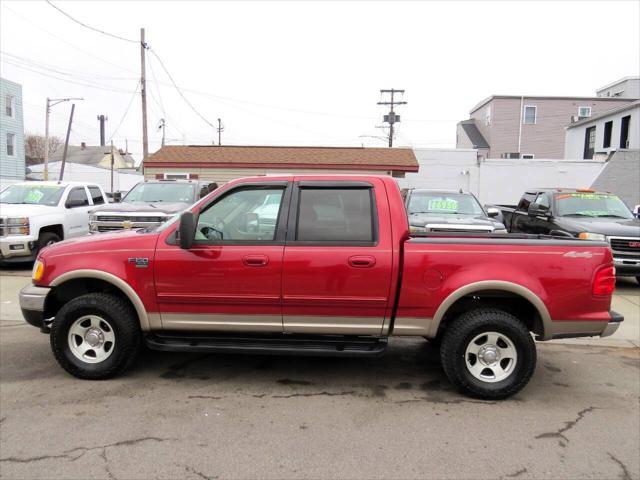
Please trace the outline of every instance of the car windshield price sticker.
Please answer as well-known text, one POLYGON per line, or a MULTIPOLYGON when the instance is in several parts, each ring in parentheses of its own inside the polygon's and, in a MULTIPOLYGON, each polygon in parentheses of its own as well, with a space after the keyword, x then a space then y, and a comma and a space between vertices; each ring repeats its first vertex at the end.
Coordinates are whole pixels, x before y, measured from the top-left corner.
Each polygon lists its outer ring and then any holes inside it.
POLYGON ((42 198, 43 198, 44 194, 44 193, 39 190, 30 190, 25 197, 25 202, 30 203, 39 203, 42 198))
POLYGON ((458 201, 451 199, 431 199, 428 203, 428 210, 433 211, 457 211, 458 207, 458 201))

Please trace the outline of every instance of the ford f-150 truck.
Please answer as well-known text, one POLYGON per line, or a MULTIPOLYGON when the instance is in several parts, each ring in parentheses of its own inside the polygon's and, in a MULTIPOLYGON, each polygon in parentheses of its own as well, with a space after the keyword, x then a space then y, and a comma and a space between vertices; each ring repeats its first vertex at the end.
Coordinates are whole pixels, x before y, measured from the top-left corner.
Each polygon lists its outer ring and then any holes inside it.
POLYGON ((517 233, 538 234, 573 237, 583 239, 607 241, 612 249, 617 276, 635 276, 640 284, 640 221, 617 195, 607 192, 599 192, 589 189, 575 189, 558 188, 554 189, 534 189, 526 191, 517 206, 501 205, 497 206, 501 211, 504 222, 509 232, 517 233))
POLYGON ((611 251, 605 242, 482 234, 470 236, 440 234, 412 239, 402 199, 394 178, 379 176, 285 175, 234 180, 213 192, 179 215, 159 226, 68 240, 42 250, 33 268, 33 284, 20 291, 20 303, 25 320, 49 334, 54 357, 72 376, 98 380, 119 374, 133 363, 142 345, 165 351, 266 353, 363 356, 383 353, 391 336, 419 336, 439 342, 443 367, 450 380, 464 393, 483 398, 504 398, 524 388, 536 366, 534 335, 541 340, 570 337, 612 335, 623 318, 609 309, 615 280, 611 251))

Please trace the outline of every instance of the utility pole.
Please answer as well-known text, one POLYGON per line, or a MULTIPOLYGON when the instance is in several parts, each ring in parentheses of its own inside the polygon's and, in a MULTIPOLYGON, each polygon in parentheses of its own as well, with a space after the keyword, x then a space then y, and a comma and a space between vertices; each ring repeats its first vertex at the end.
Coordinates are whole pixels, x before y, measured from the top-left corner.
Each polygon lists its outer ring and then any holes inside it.
POLYGON ((103 147, 105 146, 105 123, 108 119, 109 118, 104 115, 98 115, 97 118, 100 124, 100 146, 103 147))
POLYGON ((218 145, 221 146, 221 134, 223 130, 224 132, 224 127, 221 122, 221 120, 222 119, 218 118, 218 126, 217 130, 218 134, 218 145))
POLYGON ((140 29, 141 38, 140 43, 141 51, 141 93, 142 113, 143 147, 143 157, 141 165, 141 170, 144 176, 144 163, 148 155, 148 145, 147 122, 147 111, 146 88, 145 50, 148 48, 145 42, 145 28, 140 29))
POLYGON ((400 116, 396 114, 394 110, 394 106, 399 105, 405 105, 408 103, 405 101, 394 101, 394 94, 399 93, 402 95, 404 94, 404 90, 398 90, 391 88, 393 89, 381 89, 380 92, 382 94, 390 93, 390 101, 386 101, 377 102, 378 105, 390 105, 390 111, 388 115, 384 115, 383 122, 389 124, 389 147, 391 148, 393 145, 394 129, 394 125, 396 122, 400 122, 400 116))
POLYGON ((68 127, 66 135, 64 148, 63 155, 60 172, 58 182, 59 184, 63 180, 64 172, 66 161, 69 141, 71 128, 74 114, 75 104, 72 104, 68 127))
POLYGON ((46 103, 45 135, 44 155, 44 159, 43 180, 48 180, 48 171, 49 149, 49 132, 50 112, 52 107, 60 103, 72 100, 83 100, 83 98, 68 98, 52 99, 47 96, 46 103))
POLYGON ((114 190, 113 186, 114 182, 114 155, 113 140, 111 140, 111 151, 110 149, 111 156, 110 160, 111 178, 111 193, 113 196, 114 190))

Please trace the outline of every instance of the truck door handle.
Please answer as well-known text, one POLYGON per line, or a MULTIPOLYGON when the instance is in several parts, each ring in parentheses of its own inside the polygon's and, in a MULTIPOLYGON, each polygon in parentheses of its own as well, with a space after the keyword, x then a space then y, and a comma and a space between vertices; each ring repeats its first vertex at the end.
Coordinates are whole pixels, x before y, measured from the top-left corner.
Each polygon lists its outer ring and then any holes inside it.
POLYGON ((248 255, 243 257, 242 261, 245 266, 256 267, 260 267, 267 266, 269 261, 268 257, 264 255, 248 255))
POLYGON ((356 268, 370 268, 376 265, 376 261, 375 257, 369 256, 351 256, 348 260, 349 266, 356 268))

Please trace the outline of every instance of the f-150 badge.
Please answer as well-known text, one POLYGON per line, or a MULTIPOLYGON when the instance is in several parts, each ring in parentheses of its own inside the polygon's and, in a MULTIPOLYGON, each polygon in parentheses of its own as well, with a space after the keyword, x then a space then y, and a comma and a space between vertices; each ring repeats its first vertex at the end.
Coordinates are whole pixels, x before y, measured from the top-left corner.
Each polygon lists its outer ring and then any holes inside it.
POLYGON ((129 257, 128 259, 128 263, 132 263, 135 264, 136 268, 147 268, 149 263, 149 259, 146 257, 129 257))

